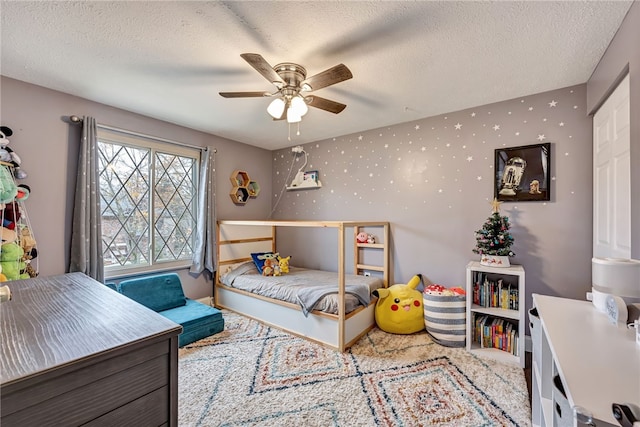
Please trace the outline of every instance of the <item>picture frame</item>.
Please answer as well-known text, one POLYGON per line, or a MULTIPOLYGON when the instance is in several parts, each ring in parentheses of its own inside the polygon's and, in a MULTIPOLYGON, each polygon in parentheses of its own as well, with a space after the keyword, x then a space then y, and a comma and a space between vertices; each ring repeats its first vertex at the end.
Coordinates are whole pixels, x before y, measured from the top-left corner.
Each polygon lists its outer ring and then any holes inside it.
POLYGON ((551 142, 531 145, 495 149, 495 166, 494 197, 499 201, 507 202, 512 201, 550 201, 550 180, 551 142))

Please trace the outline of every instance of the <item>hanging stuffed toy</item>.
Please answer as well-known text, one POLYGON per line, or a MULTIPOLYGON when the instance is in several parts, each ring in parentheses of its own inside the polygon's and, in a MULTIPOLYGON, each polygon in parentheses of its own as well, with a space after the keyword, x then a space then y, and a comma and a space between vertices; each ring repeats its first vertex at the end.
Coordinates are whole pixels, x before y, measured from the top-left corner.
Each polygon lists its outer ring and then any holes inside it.
POLYGON ((8 137, 13 135, 13 131, 8 127, 4 126, 0 126, 0 161, 3 161, 12 165, 13 175, 16 179, 23 179, 27 177, 27 173, 21 169, 21 159, 18 154, 14 152, 12 148, 8 146, 9 142, 8 137))
POLYGON ((375 319, 379 328, 386 332, 397 334, 410 334, 421 331, 425 328, 424 319, 422 293, 415 288, 422 282, 421 274, 417 274, 406 284, 396 284, 388 288, 381 288, 373 291, 373 295, 378 297, 375 309, 375 319))
POLYGON ((18 188, 10 172, 8 167, 4 165, 0 165, 0 203, 4 204, 9 203, 14 201, 18 193, 18 188))

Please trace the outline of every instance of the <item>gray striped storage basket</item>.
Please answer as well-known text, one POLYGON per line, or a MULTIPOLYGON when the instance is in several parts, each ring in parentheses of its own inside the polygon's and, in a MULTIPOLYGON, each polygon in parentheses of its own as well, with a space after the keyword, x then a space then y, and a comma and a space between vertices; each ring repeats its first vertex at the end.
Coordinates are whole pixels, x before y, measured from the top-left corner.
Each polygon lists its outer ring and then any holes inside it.
POLYGON ((465 347, 466 323, 466 297, 462 295, 446 296, 423 293, 424 319, 427 332, 432 336, 433 340, 439 344, 450 347, 465 347))

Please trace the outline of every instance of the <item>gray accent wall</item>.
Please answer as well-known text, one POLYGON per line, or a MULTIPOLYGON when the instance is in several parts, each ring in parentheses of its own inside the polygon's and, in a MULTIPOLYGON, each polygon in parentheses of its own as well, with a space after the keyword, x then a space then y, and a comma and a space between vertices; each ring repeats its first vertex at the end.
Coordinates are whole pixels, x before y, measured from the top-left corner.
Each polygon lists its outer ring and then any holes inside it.
MULTIPOLYGON (((5 77, 0 77, 0 100, 1 124, 12 128, 14 133, 10 140, 10 146, 21 156, 22 166, 29 176, 21 181, 31 187, 31 195, 24 203, 37 243, 39 273, 44 276, 61 274, 67 271, 79 140, 81 129, 79 125, 71 125, 65 120, 68 115, 86 115, 95 117, 99 124, 108 125, 128 130, 199 146, 211 146, 216 148, 217 216, 221 218, 253 219, 266 217, 272 208, 270 198, 261 196, 240 207, 233 204, 229 196, 230 186, 229 177, 235 168, 249 171, 251 178, 259 182, 264 194, 271 194, 271 156, 269 151, 204 133, 62 93, 5 77)), ((179 270, 187 297, 200 298, 212 295, 212 280, 206 275, 192 276, 185 270, 179 270)))
MULTIPOLYGON (((309 156, 305 170, 318 170, 322 188, 309 190, 282 191, 302 165, 303 158, 292 153, 290 148, 273 152, 273 186, 274 219, 346 220, 386 220, 391 222, 394 283, 406 283, 414 274, 422 273, 429 281, 447 286, 464 286, 466 266, 469 261, 480 259, 472 250, 475 245, 474 233, 490 215, 493 191, 495 149, 551 142, 551 200, 547 202, 504 202, 500 213, 509 217, 515 242, 513 264, 523 264, 526 272, 527 307, 531 306, 531 292, 583 299, 591 287, 592 217, 592 121, 586 111, 586 84, 534 95, 303 145, 309 156)), ((310 237, 286 233, 286 244, 279 238, 279 252, 285 256, 293 253, 292 263, 331 268, 336 257, 319 252, 331 238, 319 235, 310 237)), ((314 110, 309 114, 325 114, 314 110)), ((304 133, 304 119, 300 129, 304 133)))
MULTIPOLYGON (((640 51, 634 46, 640 37, 640 4, 635 2, 588 83, 428 118, 414 119, 407 111, 408 122, 303 145, 310 158, 305 170, 319 170, 322 189, 285 191, 304 159, 293 156, 290 148, 272 152, 0 76, 0 123, 13 129, 12 148, 21 156, 32 192, 25 205, 38 243, 40 274, 47 275, 61 274, 67 269, 79 127, 70 126, 64 119, 70 114, 95 116, 100 123, 197 145, 216 147, 217 215, 222 219, 388 220, 392 225, 393 283, 403 283, 419 272, 430 281, 447 286, 464 286, 466 263, 479 257, 471 252, 475 244, 474 233, 492 212, 489 203, 493 198, 494 149, 551 142, 551 200, 547 202, 504 202, 501 212, 511 219, 515 255, 511 262, 524 265, 527 281, 527 308, 531 306, 531 292, 582 299, 591 286, 592 220, 592 116, 628 69, 631 76, 632 219, 640 217, 640 121, 634 120, 640 107, 640 51), (236 169, 243 169, 260 184, 261 194, 243 206, 234 205, 228 195, 232 187, 228 177, 236 169)), ((311 234, 281 232, 279 249, 283 255, 293 255, 293 263, 321 268, 335 268, 335 234, 320 230, 311 234)), ((188 296, 196 299, 212 294, 211 281, 205 277, 193 277, 181 270, 188 296)), ((632 221, 632 256, 640 259, 640 222, 632 221)), ((327 114, 327 126, 332 124, 328 113, 314 109, 308 114, 327 114)), ((549 73, 557 72, 549 63, 549 73)), ((304 119, 299 129, 304 133, 304 119)))

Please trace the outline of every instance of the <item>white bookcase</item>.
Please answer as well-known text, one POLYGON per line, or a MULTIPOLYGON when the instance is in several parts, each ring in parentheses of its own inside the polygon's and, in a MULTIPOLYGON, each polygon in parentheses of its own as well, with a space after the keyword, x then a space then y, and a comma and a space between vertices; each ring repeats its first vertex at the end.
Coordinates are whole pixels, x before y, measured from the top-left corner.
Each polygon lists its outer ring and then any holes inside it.
POLYGON ((524 368, 525 361, 525 271, 521 265, 512 265, 508 267, 492 267, 484 266, 475 260, 467 264, 466 285, 466 296, 467 308, 466 319, 467 323, 466 334, 466 346, 468 350, 484 357, 488 357, 505 362, 516 363, 524 368), (514 325, 518 335, 515 345, 517 345, 517 355, 495 348, 484 347, 473 340, 476 317, 485 315, 489 316, 494 319, 503 320, 514 325), (480 279, 497 284, 501 280, 504 287, 511 284, 511 289, 517 289, 517 309, 490 307, 474 304, 474 283, 480 279))

